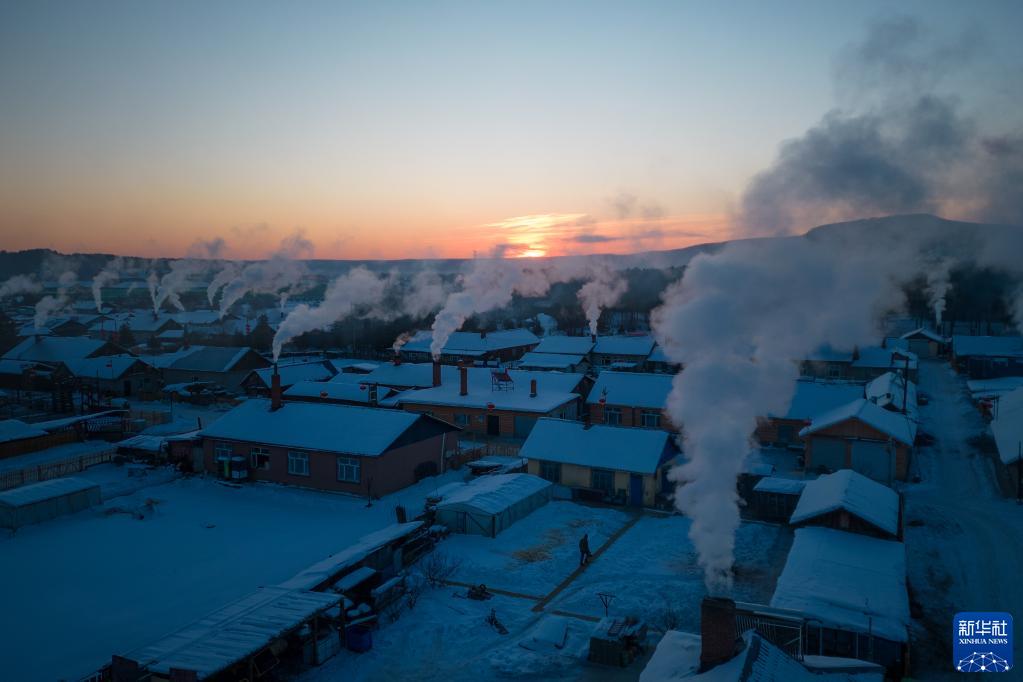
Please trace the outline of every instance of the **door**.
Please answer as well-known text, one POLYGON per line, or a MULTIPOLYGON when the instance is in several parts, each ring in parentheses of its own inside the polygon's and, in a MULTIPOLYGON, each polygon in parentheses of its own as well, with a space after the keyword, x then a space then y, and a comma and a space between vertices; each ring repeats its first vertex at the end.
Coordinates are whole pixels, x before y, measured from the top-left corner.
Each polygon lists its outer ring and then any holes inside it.
POLYGON ((889 486, 893 478, 894 458, 889 451, 889 446, 885 443, 866 441, 853 441, 851 452, 851 468, 856 471, 874 480, 889 486))
POLYGON ((814 471, 821 469, 828 471, 835 471, 846 468, 846 443, 843 439, 821 437, 813 438, 810 465, 814 471))
POLYGON ((124 380, 123 385, 124 390, 123 395, 126 397, 130 397, 132 394, 132 384, 131 380, 124 380))
POLYGON ((500 436, 500 421, 499 416, 493 415, 487 415, 487 436, 500 436))
POLYGON ((643 479, 642 475, 632 473, 630 475, 629 502, 631 506, 640 507, 643 505, 643 479))

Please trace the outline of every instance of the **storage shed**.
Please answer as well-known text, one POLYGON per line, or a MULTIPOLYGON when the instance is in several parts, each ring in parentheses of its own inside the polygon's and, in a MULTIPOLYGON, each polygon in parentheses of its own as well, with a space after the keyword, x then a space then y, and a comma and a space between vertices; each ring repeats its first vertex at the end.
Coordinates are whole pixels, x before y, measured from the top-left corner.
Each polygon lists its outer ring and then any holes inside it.
POLYGON ((447 494, 436 508, 436 522, 446 526, 454 532, 466 534, 477 534, 493 537, 536 509, 548 503, 551 497, 551 483, 536 476, 525 474, 499 474, 479 478, 447 494))
POLYGON ((64 515, 73 513, 99 505, 102 501, 99 485, 85 479, 70 477, 49 480, 27 485, 0 493, 0 527, 16 529, 22 526, 43 522, 64 515))

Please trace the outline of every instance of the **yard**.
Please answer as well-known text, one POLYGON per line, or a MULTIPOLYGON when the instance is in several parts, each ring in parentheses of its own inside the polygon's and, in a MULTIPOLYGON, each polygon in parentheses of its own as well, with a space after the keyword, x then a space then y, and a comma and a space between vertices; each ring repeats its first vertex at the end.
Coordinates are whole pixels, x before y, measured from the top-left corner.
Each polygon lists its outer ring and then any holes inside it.
MULTIPOLYGON (((420 510, 424 496, 438 485, 459 479, 458 473, 430 479, 367 507, 363 499, 271 485, 226 486, 206 477, 180 478, 163 483, 159 471, 151 473, 153 484, 107 501, 104 506, 0 536, 0 602, 3 606, 5 631, 0 647, 6 677, 22 681, 78 678, 108 662, 112 653, 123 653, 179 628, 259 586, 284 581, 307 566, 351 544, 366 533, 393 523, 395 504, 405 504, 410 511, 420 510)), ((105 497, 109 489, 131 490, 146 483, 128 478, 125 470, 99 466, 84 475, 103 481, 105 497)))

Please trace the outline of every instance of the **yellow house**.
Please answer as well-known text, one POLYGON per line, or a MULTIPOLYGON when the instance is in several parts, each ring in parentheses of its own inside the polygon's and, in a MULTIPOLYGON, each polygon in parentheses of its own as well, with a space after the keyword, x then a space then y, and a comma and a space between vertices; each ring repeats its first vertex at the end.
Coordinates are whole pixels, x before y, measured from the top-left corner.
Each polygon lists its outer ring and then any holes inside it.
POLYGON ((573 490, 573 496, 610 500, 619 499, 633 506, 655 507, 659 493, 669 492, 672 486, 666 479, 667 470, 678 454, 673 437, 665 431, 602 425, 589 426, 578 421, 545 418, 539 419, 520 451, 520 456, 528 460, 527 472, 573 490))

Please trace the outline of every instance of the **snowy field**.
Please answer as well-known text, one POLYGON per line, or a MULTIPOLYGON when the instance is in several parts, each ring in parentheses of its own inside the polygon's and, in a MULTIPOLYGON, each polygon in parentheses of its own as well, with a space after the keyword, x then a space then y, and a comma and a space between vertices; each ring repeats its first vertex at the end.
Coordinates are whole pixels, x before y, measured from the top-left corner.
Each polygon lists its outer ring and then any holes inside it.
MULTIPOLYGON (((636 615, 654 622, 669 600, 679 615, 676 627, 698 632, 699 603, 704 595, 703 579, 687 534, 690 522, 681 516, 641 516, 541 611, 534 611, 538 598, 548 595, 578 568, 578 539, 587 532, 594 553, 634 517, 620 510, 553 501, 494 538, 455 535, 439 544, 438 550, 462 562, 454 579, 517 593, 520 597, 500 595, 482 603, 466 599, 464 587, 428 588, 412 610, 405 609, 396 623, 383 622, 373 634, 374 648, 365 654, 344 653, 301 678, 307 682, 326 682, 339 679, 375 681, 406 679, 465 682, 499 678, 541 680, 637 680, 644 662, 640 661, 625 669, 606 668, 586 662, 590 631, 603 610, 596 593, 607 590, 617 596, 610 609, 611 616, 636 615), (510 633, 502 636, 485 622, 491 608, 510 633), (562 648, 552 646, 550 632, 568 633, 562 648)), ((744 523, 738 533, 736 599, 767 602, 791 544, 791 533, 779 526, 744 523)), ((660 633, 651 633, 651 645, 655 644, 660 633)))
MULTIPOLYGON (((23 682, 78 677, 108 662, 112 653, 122 653, 171 632, 262 585, 284 581, 305 567, 345 547, 366 533, 393 523, 395 504, 405 504, 410 511, 421 508, 424 496, 439 485, 462 477, 452 472, 387 497, 367 509, 363 499, 265 484, 230 487, 206 478, 182 478, 155 485, 109 500, 101 507, 0 535, 0 602, 3 606, 4 635, 0 640, 0 660, 4 661, 6 678, 23 682), (146 517, 138 521, 129 511, 146 510, 146 517)), ((145 485, 137 479, 127 479, 125 470, 99 466, 86 472, 109 487, 145 485)), ((160 482, 159 470, 150 481, 160 482)))

